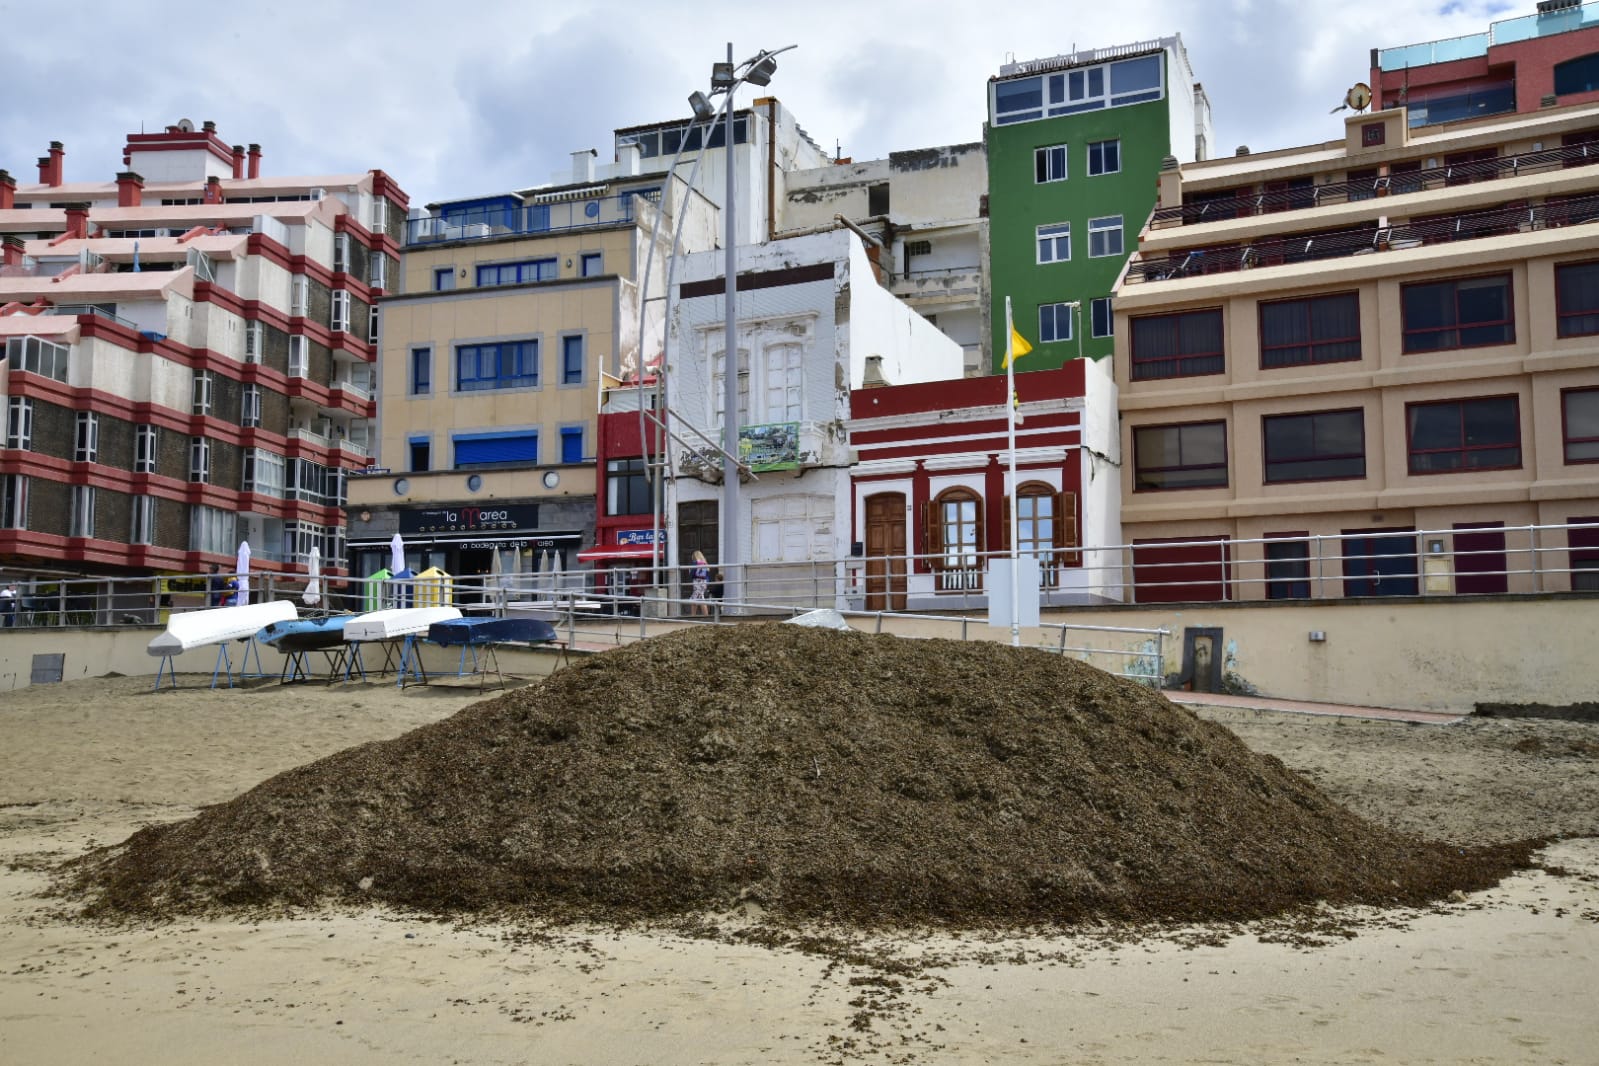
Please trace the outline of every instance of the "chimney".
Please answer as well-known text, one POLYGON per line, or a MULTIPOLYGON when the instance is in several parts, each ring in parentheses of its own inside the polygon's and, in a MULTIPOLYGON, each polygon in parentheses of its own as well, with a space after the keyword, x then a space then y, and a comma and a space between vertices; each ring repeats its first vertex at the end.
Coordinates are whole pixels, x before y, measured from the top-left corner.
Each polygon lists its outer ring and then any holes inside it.
POLYGON ((59 187, 64 181, 64 147, 61 141, 51 141, 49 151, 50 180, 46 183, 53 187, 59 187))
POLYGON ((90 205, 86 203, 69 203, 64 205, 66 224, 65 236, 73 238, 86 238, 89 209, 90 205))
POLYGON ((620 174, 624 176, 634 176, 639 174, 641 163, 641 147, 635 142, 627 142, 620 146, 618 152, 618 159, 620 174))
POLYGON ((573 181, 579 183, 593 182, 594 178, 594 164, 597 153, 595 149, 588 149, 571 153, 573 164, 573 181))
POLYGON ((879 354, 865 356, 862 388, 878 388, 885 387, 890 384, 883 372, 882 367, 883 357, 879 354))
POLYGON ((216 123, 211 120, 204 120, 202 126, 203 132, 207 134, 214 134, 216 131, 216 123))
POLYGON ((8 234, 3 237, 3 249, 0 249, 0 254, 3 254, 3 265, 7 267, 20 266, 24 253, 24 239, 19 235, 8 234))
POLYGON ((232 179, 239 180, 244 179, 245 169, 245 150, 243 145, 232 145, 232 179))
POLYGON ((0 210, 9 210, 14 209, 15 205, 14 197, 17 183, 7 170, 0 169, 0 210))
POLYGON ((216 175, 210 175, 207 180, 204 193, 204 204, 221 204, 223 200, 223 194, 220 177, 216 175))
POLYGON ((255 142, 248 145, 248 168, 246 177, 252 180, 259 177, 259 173, 261 153, 261 146, 255 142))
POLYGON ((143 178, 137 172, 125 171, 117 174, 116 180, 118 195, 118 207, 137 207, 142 205, 143 178))

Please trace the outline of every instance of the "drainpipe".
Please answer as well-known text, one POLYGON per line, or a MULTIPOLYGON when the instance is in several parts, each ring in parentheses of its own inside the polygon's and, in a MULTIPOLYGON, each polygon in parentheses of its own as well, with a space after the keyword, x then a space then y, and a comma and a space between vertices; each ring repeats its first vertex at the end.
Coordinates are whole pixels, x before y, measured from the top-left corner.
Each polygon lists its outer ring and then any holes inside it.
POLYGON ((776 110, 778 103, 775 97, 768 97, 765 101, 767 110, 768 128, 767 132, 768 154, 767 207, 767 241, 772 242, 776 231, 776 208, 775 177, 777 170, 776 160, 777 122, 776 110))

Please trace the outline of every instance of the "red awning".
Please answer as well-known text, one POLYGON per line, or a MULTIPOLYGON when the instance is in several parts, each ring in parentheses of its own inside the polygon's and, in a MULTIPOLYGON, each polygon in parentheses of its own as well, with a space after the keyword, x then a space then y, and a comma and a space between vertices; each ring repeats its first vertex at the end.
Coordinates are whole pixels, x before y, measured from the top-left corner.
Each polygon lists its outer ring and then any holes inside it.
POLYGON ((577 555, 577 561, 586 563, 628 560, 626 561, 649 560, 654 553, 651 544, 631 544, 629 545, 600 545, 581 550, 577 555))

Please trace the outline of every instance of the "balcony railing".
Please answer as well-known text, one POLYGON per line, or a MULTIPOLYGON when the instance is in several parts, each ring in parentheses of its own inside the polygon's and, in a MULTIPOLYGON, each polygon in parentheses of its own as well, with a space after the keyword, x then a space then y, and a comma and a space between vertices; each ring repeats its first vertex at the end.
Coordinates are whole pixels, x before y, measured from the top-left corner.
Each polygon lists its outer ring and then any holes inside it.
POLYGON ((1372 224, 1347 230, 1274 239, 1245 244, 1182 251, 1163 256, 1142 256, 1129 263, 1125 280, 1129 285, 1372 253, 1599 222, 1599 194, 1534 204, 1510 204, 1481 211, 1418 219, 1382 228, 1372 224))
POLYGON ((529 236, 631 222, 635 220, 639 198, 659 203, 659 190, 649 193, 634 193, 613 197, 599 197, 480 211, 460 216, 441 217, 427 216, 407 220, 406 245, 411 246, 501 238, 509 236, 529 236))
POLYGON ((1599 24, 1599 4, 1586 4, 1576 7, 1521 16, 1492 23, 1488 32, 1448 39, 1379 50, 1378 63, 1381 70, 1390 71, 1486 55, 1490 47, 1578 30, 1599 24))
POLYGON ((1599 142, 1566 146, 1488 160, 1480 160, 1389 175, 1384 177, 1186 202, 1179 206, 1159 208, 1151 215, 1151 226, 1156 229, 1221 221, 1416 192, 1599 163, 1599 142))

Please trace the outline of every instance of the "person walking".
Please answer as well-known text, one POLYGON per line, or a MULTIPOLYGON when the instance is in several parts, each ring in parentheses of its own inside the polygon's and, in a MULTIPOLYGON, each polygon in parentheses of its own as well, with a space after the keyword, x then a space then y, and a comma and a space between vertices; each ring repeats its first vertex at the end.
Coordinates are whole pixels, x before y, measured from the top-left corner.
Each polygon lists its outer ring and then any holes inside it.
POLYGON ((0 627, 9 628, 14 627, 18 608, 19 589, 14 582, 0 589, 0 627))
POLYGON ((218 564, 213 563, 209 567, 207 582, 208 606, 217 607, 225 605, 227 594, 228 581, 220 574, 218 564))
POLYGON ((696 549, 693 553, 694 566, 692 570, 691 599, 692 614, 699 616, 707 616, 710 612, 707 600, 710 578, 710 569, 706 558, 702 551, 696 549))

